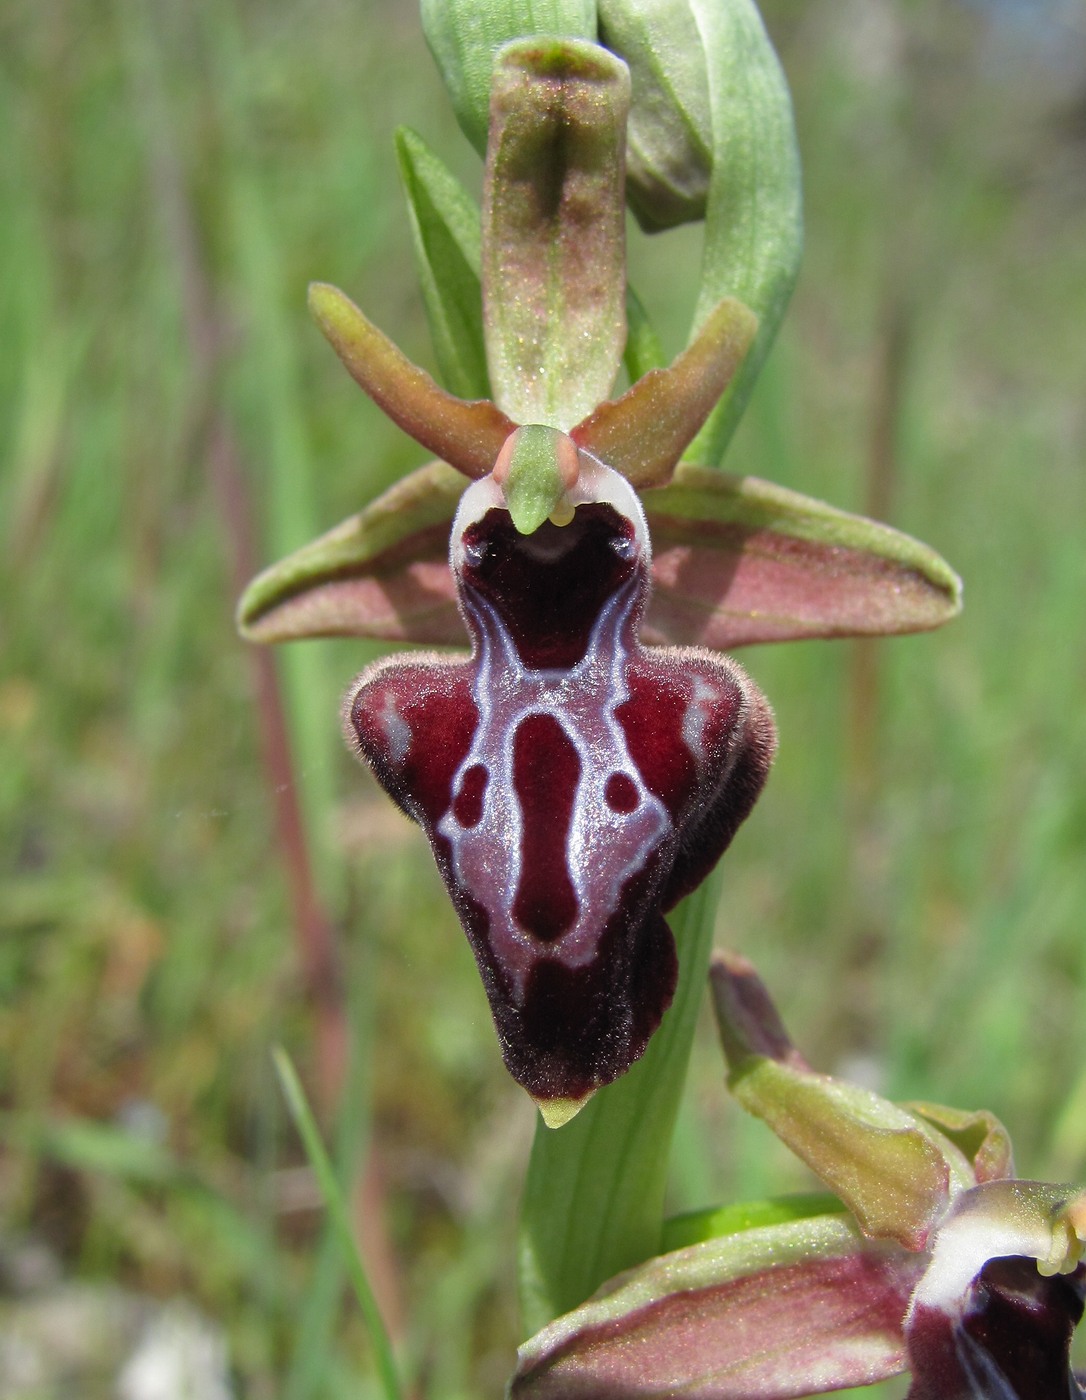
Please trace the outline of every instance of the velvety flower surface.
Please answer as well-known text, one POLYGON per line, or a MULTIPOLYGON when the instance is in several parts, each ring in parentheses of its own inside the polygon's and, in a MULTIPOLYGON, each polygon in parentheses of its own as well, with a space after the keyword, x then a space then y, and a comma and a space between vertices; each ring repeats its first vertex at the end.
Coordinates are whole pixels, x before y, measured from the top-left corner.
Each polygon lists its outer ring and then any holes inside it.
POLYGON ((671 998, 677 973, 674 941, 662 915, 706 876, 750 809, 764 781, 776 738, 767 704, 738 664, 701 650, 643 647, 637 635, 649 588, 650 544, 640 503, 624 478, 566 442, 579 463, 576 483, 564 496, 567 524, 547 520, 529 536, 514 527, 501 485, 488 476, 466 491, 453 526, 451 564, 473 649, 468 661, 429 656, 382 661, 360 678, 347 699, 348 732, 388 792, 425 830, 481 969, 507 1066, 553 1121, 564 1119, 591 1092, 622 1074, 642 1052, 671 998))
MULTIPOLYGON (((766 186, 764 162, 735 185, 761 213, 758 268, 748 278, 757 313, 732 294, 730 278, 703 301, 688 346, 665 368, 628 323, 623 186, 631 77, 624 62, 592 42, 542 35, 503 44, 465 89, 490 93, 482 213, 415 136, 399 143, 427 306, 448 391, 407 358, 341 291, 320 283, 309 288, 313 314, 355 380, 397 424, 439 460, 409 476, 357 516, 254 580, 238 609, 244 635, 263 642, 332 634, 441 645, 471 640, 470 660, 421 654, 382 662, 361 677, 347 698, 347 735, 393 798, 424 827, 480 967, 507 1064, 555 1126, 638 1059, 674 994, 677 954, 663 915, 706 876, 755 800, 770 761, 775 735, 766 704, 738 665, 713 653, 745 641, 898 632, 937 625, 959 610, 959 581, 931 551, 889 530, 765 484, 682 462, 728 395, 730 417, 711 434, 720 449, 743 404, 730 388, 766 350, 790 287, 798 245, 794 159, 784 86, 760 84, 778 115, 777 194, 766 186), (645 491, 661 545, 654 575, 645 511, 634 490, 645 491), (633 383, 612 398, 625 347, 633 383), (657 612, 640 638, 652 579, 657 612)), ((722 219, 708 242, 731 247, 722 219)))

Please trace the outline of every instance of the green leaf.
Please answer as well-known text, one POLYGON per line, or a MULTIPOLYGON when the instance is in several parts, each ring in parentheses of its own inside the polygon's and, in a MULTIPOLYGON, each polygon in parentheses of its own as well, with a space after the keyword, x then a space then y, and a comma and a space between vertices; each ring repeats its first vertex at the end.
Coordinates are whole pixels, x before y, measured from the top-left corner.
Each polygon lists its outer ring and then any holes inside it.
POLYGON ((645 640, 701 645, 724 650, 751 643, 812 638, 889 635, 932 629, 955 617, 961 609, 961 581, 937 553, 912 538, 889 527, 760 480, 683 463, 669 486, 645 493, 644 503, 654 550, 654 591, 644 630, 645 640))
POLYGON ((490 397, 482 322, 482 298, 480 278, 481 240, 480 213, 468 192, 415 132, 403 127, 396 132, 396 149, 411 222, 416 265, 439 368, 446 388, 462 398, 473 399, 490 397))
POLYGON ((697 1396, 709 1400, 749 1400, 753 1397, 795 1396, 873 1382, 899 1373, 906 1367, 901 1328, 910 1295, 923 1268, 923 1259, 863 1237, 853 1222, 838 1214, 753 1229, 660 1256, 611 1281, 594 1299, 554 1322, 521 1347, 510 1393, 514 1400, 615 1400, 624 1396, 697 1396))
POLYGON ((759 332, 752 351, 688 452, 688 460, 716 466, 721 462, 779 326, 797 276, 802 247, 801 182, 791 103, 784 75, 753 0, 688 0, 706 56, 712 132, 712 172, 709 186, 700 291, 693 324, 699 328, 723 296, 735 297, 753 310, 759 319, 759 332))
POLYGON ((522 1202, 519 1265, 522 1313, 529 1333, 586 1299, 600 1284, 620 1270, 654 1255, 660 1247, 664 1197, 672 1133, 704 986, 719 888, 719 873, 715 874, 679 907, 672 919, 679 955, 679 981, 673 1001, 641 1060, 620 1080, 599 1090, 574 1119, 556 1130, 538 1124, 522 1202))
POLYGON ((282 1256, 271 1234, 245 1216, 244 1210, 219 1193, 193 1166, 177 1157, 167 1145, 119 1125, 74 1116, 0 1111, 0 1141, 48 1158, 74 1172, 105 1175, 134 1188, 168 1188, 173 1197, 190 1202, 238 1260, 245 1259, 245 1267, 275 1287, 282 1256))
POLYGON ((118 1125, 75 1116, 2 1113, 0 1119, 3 1137, 35 1152, 41 1153, 75 1171, 100 1173, 140 1184, 169 1184, 179 1186, 185 1183, 185 1170, 166 1145, 118 1125))
POLYGON ((724 300, 714 310, 688 348, 668 367, 649 370, 619 398, 598 404, 570 433, 578 444, 624 474, 637 489, 663 486, 670 480, 682 454, 737 371, 755 336, 758 322, 751 312, 735 300, 724 300))
POLYGON ((467 637, 458 610, 448 559, 449 528, 465 485, 463 475, 437 461, 410 473, 358 514, 254 578, 239 601, 237 624, 243 636, 256 642, 276 642, 316 636, 360 636, 395 642, 466 645, 467 637))
POLYGON ((409 436, 469 477, 477 478, 489 473, 506 438, 516 426, 488 400, 466 401, 442 390, 427 373, 412 363, 340 290, 327 284, 312 283, 309 290, 309 307, 316 321, 354 379, 376 403, 409 436))
POLYGON ((620 365, 625 341, 625 236, 623 192, 623 152, 630 83, 625 65, 599 46, 543 37, 509 44, 500 52, 495 66, 484 194, 482 251, 484 315, 488 365, 496 403, 517 422, 569 429, 609 395, 620 365))
POLYGON ((633 288, 627 284, 626 295, 627 339, 623 357, 625 368, 632 384, 651 370, 663 368, 667 364, 662 345, 645 308, 633 288))
POLYGON ((348 1209, 313 1115, 293 1065, 283 1048, 273 1050, 274 1061, 287 1103, 305 1150, 342 1251, 345 1264, 369 1334, 386 1400, 402 1400, 403 1394, 391 1343, 366 1274, 352 1231, 348 1209))
POLYGON ((495 57, 500 48, 512 40, 535 35, 564 36, 591 41, 596 39, 596 0, 454 0, 421 0, 422 24, 428 45, 447 88, 461 129, 481 155, 486 149, 491 82, 495 57))

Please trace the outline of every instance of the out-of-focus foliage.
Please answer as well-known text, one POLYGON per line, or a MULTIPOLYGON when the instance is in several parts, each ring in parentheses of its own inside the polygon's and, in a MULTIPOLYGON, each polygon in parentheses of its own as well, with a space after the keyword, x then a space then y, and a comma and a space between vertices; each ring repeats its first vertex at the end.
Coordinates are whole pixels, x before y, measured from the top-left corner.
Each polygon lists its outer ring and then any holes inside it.
MULTIPOLYGON (((0 1245, 27 1230, 50 1241, 73 1274, 190 1296, 226 1325, 245 1395, 355 1394, 369 1367, 360 1323, 344 1309, 323 1379, 299 1364, 299 1304, 313 1276, 317 1215, 270 1069, 269 1044, 283 1038, 300 1064, 312 1063, 313 1018, 303 1002, 244 646, 232 634, 231 544, 208 448, 208 405, 218 403, 237 439, 263 564, 358 508, 421 457, 348 382, 305 315, 310 278, 341 284, 422 363, 432 365, 391 136, 406 121, 478 192, 478 164, 455 128, 411 8, 393 4, 12 2, 0 22, 0 886, 0 1245), (193 329, 194 318, 222 339, 217 366, 193 329)), ((941 634, 878 644, 813 643, 743 656, 778 710, 782 745, 775 774, 727 869, 718 938, 754 952, 792 1027, 821 1062, 895 1097, 988 1104, 1013 1129, 1023 1174, 1075 1180, 1086 1172, 1086 822, 1082 524, 1086 517, 1086 44, 1072 8, 945 5, 773 0, 762 7, 792 85, 805 170, 808 248, 796 298, 728 465, 882 518, 932 543, 966 579, 966 614, 941 634)), ((337 695, 373 648, 339 644, 296 650, 287 683, 300 756, 321 888, 342 929, 377 1159, 368 1194, 384 1200, 410 1359, 430 1397, 498 1392, 512 1359, 511 1223, 532 1125, 500 1068, 480 987, 419 835, 380 804, 336 740, 337 695)), ((723 1105, 719 1056, 706 1031, 681 1119, 673 1193, 676 1208, 802 1185, 766 1132, 723 1105)), ((693 305, 697 229, 631 240, 632 273, 673 355, 693 305)))

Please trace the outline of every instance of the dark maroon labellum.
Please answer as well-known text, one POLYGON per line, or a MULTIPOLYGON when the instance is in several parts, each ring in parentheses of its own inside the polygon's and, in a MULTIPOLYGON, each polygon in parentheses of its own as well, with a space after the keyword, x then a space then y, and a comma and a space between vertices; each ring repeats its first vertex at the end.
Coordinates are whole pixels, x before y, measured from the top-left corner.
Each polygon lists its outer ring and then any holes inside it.
POLYGON ((673 995, 677 969, 674 942, 662 915, 706 876, 751 808, 765 777, 775 740, 767 703, 737 664, 704 651, 642 647, 637 634, 648 591, 650 552, 641 506, 624 478, 583 455, 581 476, 568 498, 575 510, 570 524, 547 522, 528 536, 518 533, 491 477, 468 488, 453 526, 451 560, 474 651, 467 661, 434 656, 387 659, 361 676, 347 699, 348 733, 393 799, 424 827, 479 964, 509 1071, 538 1101, 578 1101, 623 1073, 642 1053, 673 995))
POLYGON ((1086 1266, 1081 1265, 1070 1275, 1041 1276, 1033 1258, 1011 1257, 990 1259, 970 1286, 968 1295, 954 1315, 933 1306, 916 1307, 906 1329, 914 1380, 907 1400, 1082 1400, 1083 1392, 1069 1365, 1073 1331, 1082 1317, 1086 1282, 1086 1266))

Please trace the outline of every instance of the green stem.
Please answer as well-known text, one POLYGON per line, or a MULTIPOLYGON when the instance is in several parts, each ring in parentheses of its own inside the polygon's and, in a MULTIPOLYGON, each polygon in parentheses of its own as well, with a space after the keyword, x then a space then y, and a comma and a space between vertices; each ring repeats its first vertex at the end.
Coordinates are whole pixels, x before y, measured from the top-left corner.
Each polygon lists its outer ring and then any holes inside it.
POLYGON ((555 1317, 578 1305, 609 1277, 659 1252, 670 1146, 709 962, 719 885, 716 873, 679 907, 672 921, 679 951, 680 973, 674 1000, 643 1058, 620 1081, 599 1091, 573 1121, 556 1131, 538 1123, 522 1204, 519 1255, 521 1301, 525 1333, 530 1336, 555 1317))

